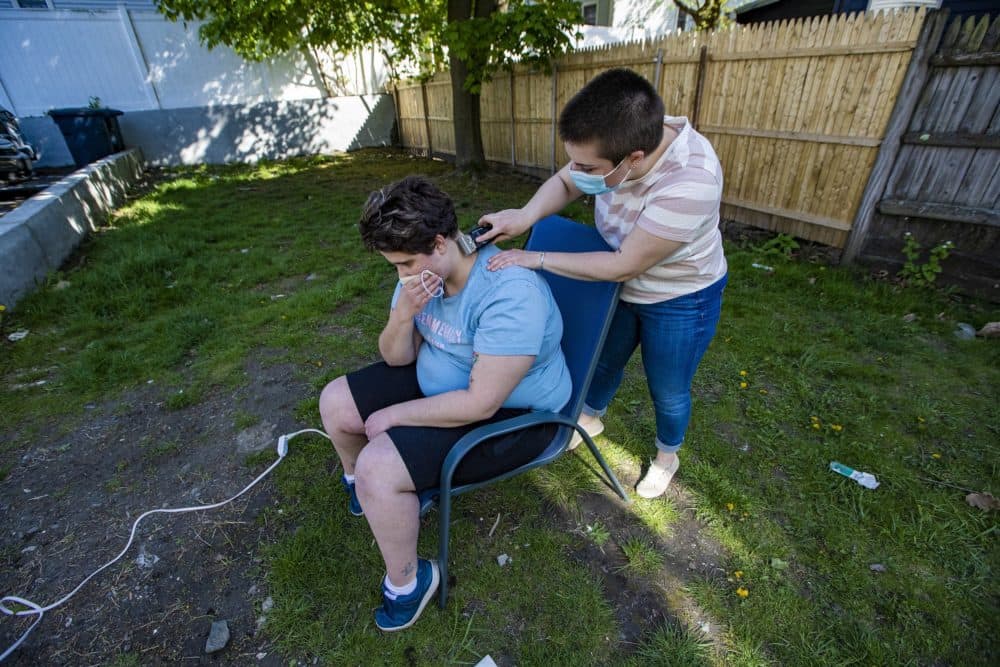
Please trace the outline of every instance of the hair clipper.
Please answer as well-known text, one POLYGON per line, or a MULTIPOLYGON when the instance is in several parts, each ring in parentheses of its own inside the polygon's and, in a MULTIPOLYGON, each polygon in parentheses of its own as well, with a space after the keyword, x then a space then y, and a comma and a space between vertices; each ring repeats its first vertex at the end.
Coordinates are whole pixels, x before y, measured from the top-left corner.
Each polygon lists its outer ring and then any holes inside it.
POLYGON ((473 254, 490 241, 480 241, 479 237, 483 234, 492 229, 492 225, 486 224, 487 225, 477 226, 467 233, 460 233, 457 239, 457 243, 463 254, 467 256, 473 254))

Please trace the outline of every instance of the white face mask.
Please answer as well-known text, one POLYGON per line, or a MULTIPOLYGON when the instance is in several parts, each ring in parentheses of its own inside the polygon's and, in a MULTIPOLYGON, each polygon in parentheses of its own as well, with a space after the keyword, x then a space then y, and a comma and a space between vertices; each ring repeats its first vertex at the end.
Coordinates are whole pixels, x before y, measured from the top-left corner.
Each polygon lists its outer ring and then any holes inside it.
POLYGON ((419 279, 424 290, 431 298, 440 297, 444 294, 443 283, 443 279, 435 273, 427 269, 423 269, 420 273, 400 278, 399 281, 404 286, 413 280, 419 279), (442 282, 433 293, 427 286, 427 280, 432 277, 436 277, 442 282))

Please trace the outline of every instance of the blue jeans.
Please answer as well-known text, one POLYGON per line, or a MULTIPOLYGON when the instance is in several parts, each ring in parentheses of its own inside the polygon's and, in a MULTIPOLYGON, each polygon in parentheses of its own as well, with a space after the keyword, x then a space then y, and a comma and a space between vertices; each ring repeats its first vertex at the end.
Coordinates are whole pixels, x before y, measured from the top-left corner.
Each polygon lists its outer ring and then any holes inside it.
POLYGON ((656 415, 657 449, 667 453, 677 452, 683 442, 691 413, 691 387, 694 374, 715 333, 721 310, 722 295, 729 276, 725 276, 713 284, 694 293, 653 304, 619 302, 584 407, 584 414, 603 417, 623 378, 625 367, 637 345, 641 345, 642 360, 656 415))

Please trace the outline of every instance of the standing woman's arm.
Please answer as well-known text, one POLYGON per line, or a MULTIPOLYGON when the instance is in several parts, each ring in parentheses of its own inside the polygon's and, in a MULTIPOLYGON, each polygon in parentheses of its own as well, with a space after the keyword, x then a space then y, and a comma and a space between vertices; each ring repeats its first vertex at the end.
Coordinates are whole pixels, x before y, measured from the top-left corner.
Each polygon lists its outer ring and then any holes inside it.
POLYGON ((520 266, 532 269, 544 269, 556 274, 577 279, 597 281, 623 282, 638 276, 676 252, 685 243, 660 238, 636 226, 626 237, 617 251, 577 253, 547 252, 543 253, 518 250, 505 250, 491 257, 488 263, 489 270, 497 270, 511 266, 520 266))

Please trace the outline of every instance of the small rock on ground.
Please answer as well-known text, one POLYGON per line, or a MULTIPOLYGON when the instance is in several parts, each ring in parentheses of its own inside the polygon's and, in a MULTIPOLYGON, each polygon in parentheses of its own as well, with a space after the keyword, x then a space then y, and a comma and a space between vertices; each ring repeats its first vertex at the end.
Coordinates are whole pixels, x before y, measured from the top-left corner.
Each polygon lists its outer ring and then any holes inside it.
POLYGON ((224 648, 230 640, 230 632, 228 626, 228 622, 224 620, 213 622, 211 628, 209 636, 206 642, 205 651, 210 654, 218 651, 224 648))

